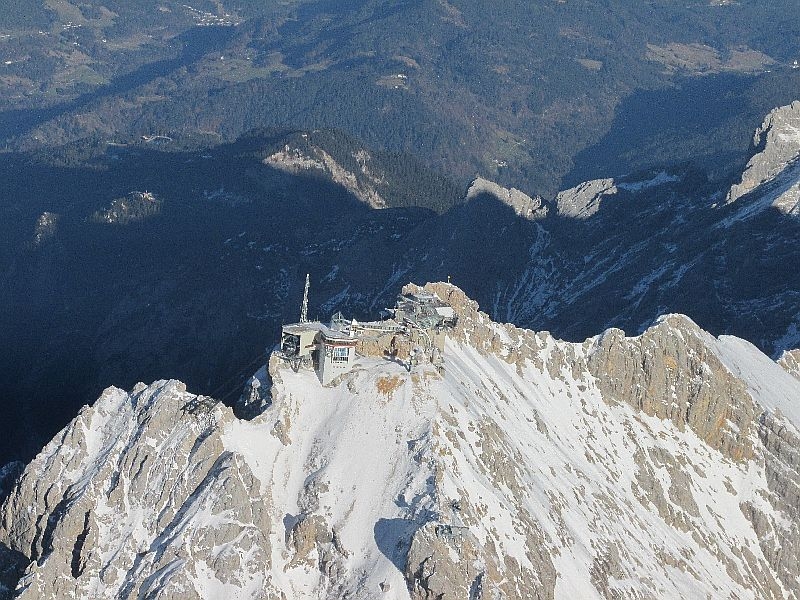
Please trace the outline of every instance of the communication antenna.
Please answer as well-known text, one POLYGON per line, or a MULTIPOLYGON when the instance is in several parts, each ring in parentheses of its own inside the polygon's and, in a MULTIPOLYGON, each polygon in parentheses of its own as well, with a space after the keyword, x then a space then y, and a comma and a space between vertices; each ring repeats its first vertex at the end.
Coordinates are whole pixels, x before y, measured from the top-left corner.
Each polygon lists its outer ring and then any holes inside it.
POLYGON ((309 274, 307 274, 305 284, 303 299, 301 310, 300 318, 300 322, 304 323, 308 321, 307 315, 308 311, 308 297, 310 282, 309 274))

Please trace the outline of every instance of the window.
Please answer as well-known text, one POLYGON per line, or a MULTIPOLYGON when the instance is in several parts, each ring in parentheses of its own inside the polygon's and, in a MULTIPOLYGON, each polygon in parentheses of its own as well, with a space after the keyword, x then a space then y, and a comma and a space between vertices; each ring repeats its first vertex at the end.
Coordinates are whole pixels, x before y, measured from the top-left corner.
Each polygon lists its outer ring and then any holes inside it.
POLYGON ((332 347, 332 363, 341 363, 348 362, 349 358, 349 354, 350 348, 346 347, 332 347))
POLYGON ((288 356, 297 356, 300 351, 300 337, 289 333, 284 333, 281 345, 281 351, 288 356))

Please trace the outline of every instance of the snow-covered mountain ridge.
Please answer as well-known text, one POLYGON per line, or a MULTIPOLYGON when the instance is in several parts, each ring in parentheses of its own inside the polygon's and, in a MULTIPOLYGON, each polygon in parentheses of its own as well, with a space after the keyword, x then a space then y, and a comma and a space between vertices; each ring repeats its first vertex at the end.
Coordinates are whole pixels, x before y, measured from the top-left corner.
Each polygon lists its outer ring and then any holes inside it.
POLYGON ((800 381, 746 342, 726 335, 715 339, 682 315, 668 315, 633 339, 614 329, 578 344, 491 321, 460 289, 447 284, 427 286, 455 308, 460 320, 446 342, 443 373, 423 365, 408 373, 402 364, 381 358, 361 358, 355 370, 325 389, 310 370, 294 372, 273 355, 269 367, 273 382, 270 407, 252 421, 237 420, 230 408, 189 392, 176 380, 136 386, 130 393, 109 387, 92 407, 86 407, 28 466, 2 507, 0 546, 27 565, 13 597, 292 598, 504 598, 681 597, 798 598, 800 544, 800 381))

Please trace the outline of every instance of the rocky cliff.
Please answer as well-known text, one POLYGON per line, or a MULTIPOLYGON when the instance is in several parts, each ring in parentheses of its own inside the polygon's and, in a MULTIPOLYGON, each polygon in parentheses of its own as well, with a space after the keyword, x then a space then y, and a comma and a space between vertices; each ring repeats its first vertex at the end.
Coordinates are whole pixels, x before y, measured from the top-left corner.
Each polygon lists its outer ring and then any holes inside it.
POLYGON ((388 205, 377 189, 386 184, 385 180, 371 171, 370 166, 371 156, 365 151, 355 153, 350 158, 355 161, 358 166, 358 172, 354 173, 349 171, 335 160, 330 154, 320 147, 308 144, 306 148, 298 148, 287 144, 284 148, 270 155, 263 160, 264 164, 291 174, 317 173, 340 185, 351 193, 360 201, 373 208, 384 208, 388 205))
POLYGON ((800 569, 800 382, 748 343, 733 337, 714 338, 682 315, 664 317, 637 338, 614 329, 580 343, 565 343, 548 335, 493 322, 459 289, 446 283, 427 286, 455 308, 460 319, 446 342, 443 372, 423 364, 410 372, 390 359, 364 358, 336 386, 322 388, 312 371, 293 371, 273 355, 269 367, 273 382, 268 409, 250 421, 236 419, 231 410, 170 380, 125 391, 111 388, 82 412, 28 465, 1 508, 0 550, 10 557, 4 583, 22 575, 11 598, 117 597, 188 598, 462 598, 723 597, 797 598, 800 569))
POLYGON ((800 157, 800 101, 795 101, 789 105, 777 108, 769 113, 760 128, 756 130, 753 141, 756 152, 748 163, 740 183, 732 186, 726 198, 728 203, 736 202, 741 197, 762 187, 761 202, 747 203, 746 215, 761 207, 773 206, 784 214, 800 216, 800 167, 797 162, 800 157))
POLYGON ((505 188, 492 181, 479 177, 471 182, 465 197, 467 202, 485 194, 491 195, 513 210, 517 216, 530 220, 538 219, 546 217, 548 213, 548 208, 541 197, 532 198, 523 192, 515 188, 505 188))

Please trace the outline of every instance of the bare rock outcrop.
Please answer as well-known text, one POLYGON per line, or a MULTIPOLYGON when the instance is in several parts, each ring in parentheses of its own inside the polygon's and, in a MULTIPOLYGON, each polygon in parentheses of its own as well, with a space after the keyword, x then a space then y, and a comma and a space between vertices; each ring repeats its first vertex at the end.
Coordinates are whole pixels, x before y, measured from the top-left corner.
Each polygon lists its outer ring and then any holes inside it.
POLYGON ((341 165, 326 151, 319 147, 310 145, 304 150, 287 144, 283 149, 276 152, 264 159, 264 164, 288 173, 295 174, 307 172, 317 172, 327 175, 334 182, 341 185, 361 201, 373 208, 385 208, 387 204, 385 199, 381 196, 377 188, 386 182, 380 177, 371 171, 370 166, 371 155, 364 151, 356 153, 353 157, 359 168, 360 173, 354 173, 346 169, 341 165))
POLYGON ((483 194, 487 194, 495 197, 508 206, 520 217, 530 220, 540 219, 546 217, 548 213, 548 207, 543 203, 543 199, 539 196, 531 197, 516 188, 506 188, 492 181, 479 177, 472 181, 467 191, 466 200, 471 200, 483 194))
POLYGON ((589 355, 587 365, 606 399, 612 402, 624 402, 649 415, 670 420, 681 429, 688 427, 707 443, 733 460, 747 460, 753 455, 750 435, 757 417, 756 408, 743 383, 732 375, 708 346, 706 334, 691 320, 681 315, 669 315, 638 338, 626 338, 622 330, 612 329, 597 338, 596 345, 589 355))
POLYGON ((581 219, 585 219, 593 215, 600 209, 602 202, 605 198, 616 194, 618 190, 613 179, 607 178, 584 182, 570 189, 558 193, 556 200, 558 215, 581 219))
POLYGON ((770 492, 770 504, 786 517, 777 519, 766 511, 751 504, 744 506, 743 510, 759 533, 759 537, 764 554, 769 557, 779 577, 788 589, 796 589, 800 567, 800 435, 796 429, 786 424, 784 420, 767 413, 761 419, 758 435, 763 447, 765 473, 770 492))
POLYGON ((29 466, 3 506, 0 518, 0 543, 33 561, 20 582, 17 598, 89 597, 93 595, 145 596, 158 590, 160 598, 202 597, 188 571, 178 568, 194 554, 206 557, 194 567, 200 577, 222 582, 246 572, 263 581, 269 546, 262 532, 267 530, 261 503, 255 501, 253 476, 240 458, 222 448, 218 427, 232 417, 230 410, 210 399, 189 394, 181 382, 169 381, 148 386, 138 385, 131 394, 109 387, 92 408, 85 407, 77 418, 49 444, 29 466), (154 579, 151 574, 173 572, 174 576, 154 579))
POLYGON ((761 126, 756 130, 753 140, 756 152, 749 162, 742 176, 741 182, 732 186, 726 198, 726 203, 731 203, 759 187, 769 184, 776 188, 767 195, 770 204, 785 214, 800 215, 800 166, 797 161, 800 157, 800 101, 795 101, 789 105, 778 108, 769 113, 761 126))
POLYGON ((789 351, 784 352, 778 362, 784 369, 796 378, 800 380, 800 349, 794 349, 789 351))
POLYGON ((412 600, 452 599, 467 598, 478 600, 495 596, 498 590, 497 567, 493 565, 494 579, 487 572, 487 558, 493 563, 497 557, 489 557, 476 538, 465 528, 456 528, 431 522, 419 529, 414 535, 408 557, 406 573, 412 600), (490 593, 489 589, 493 589, 495 594, 490 593))

